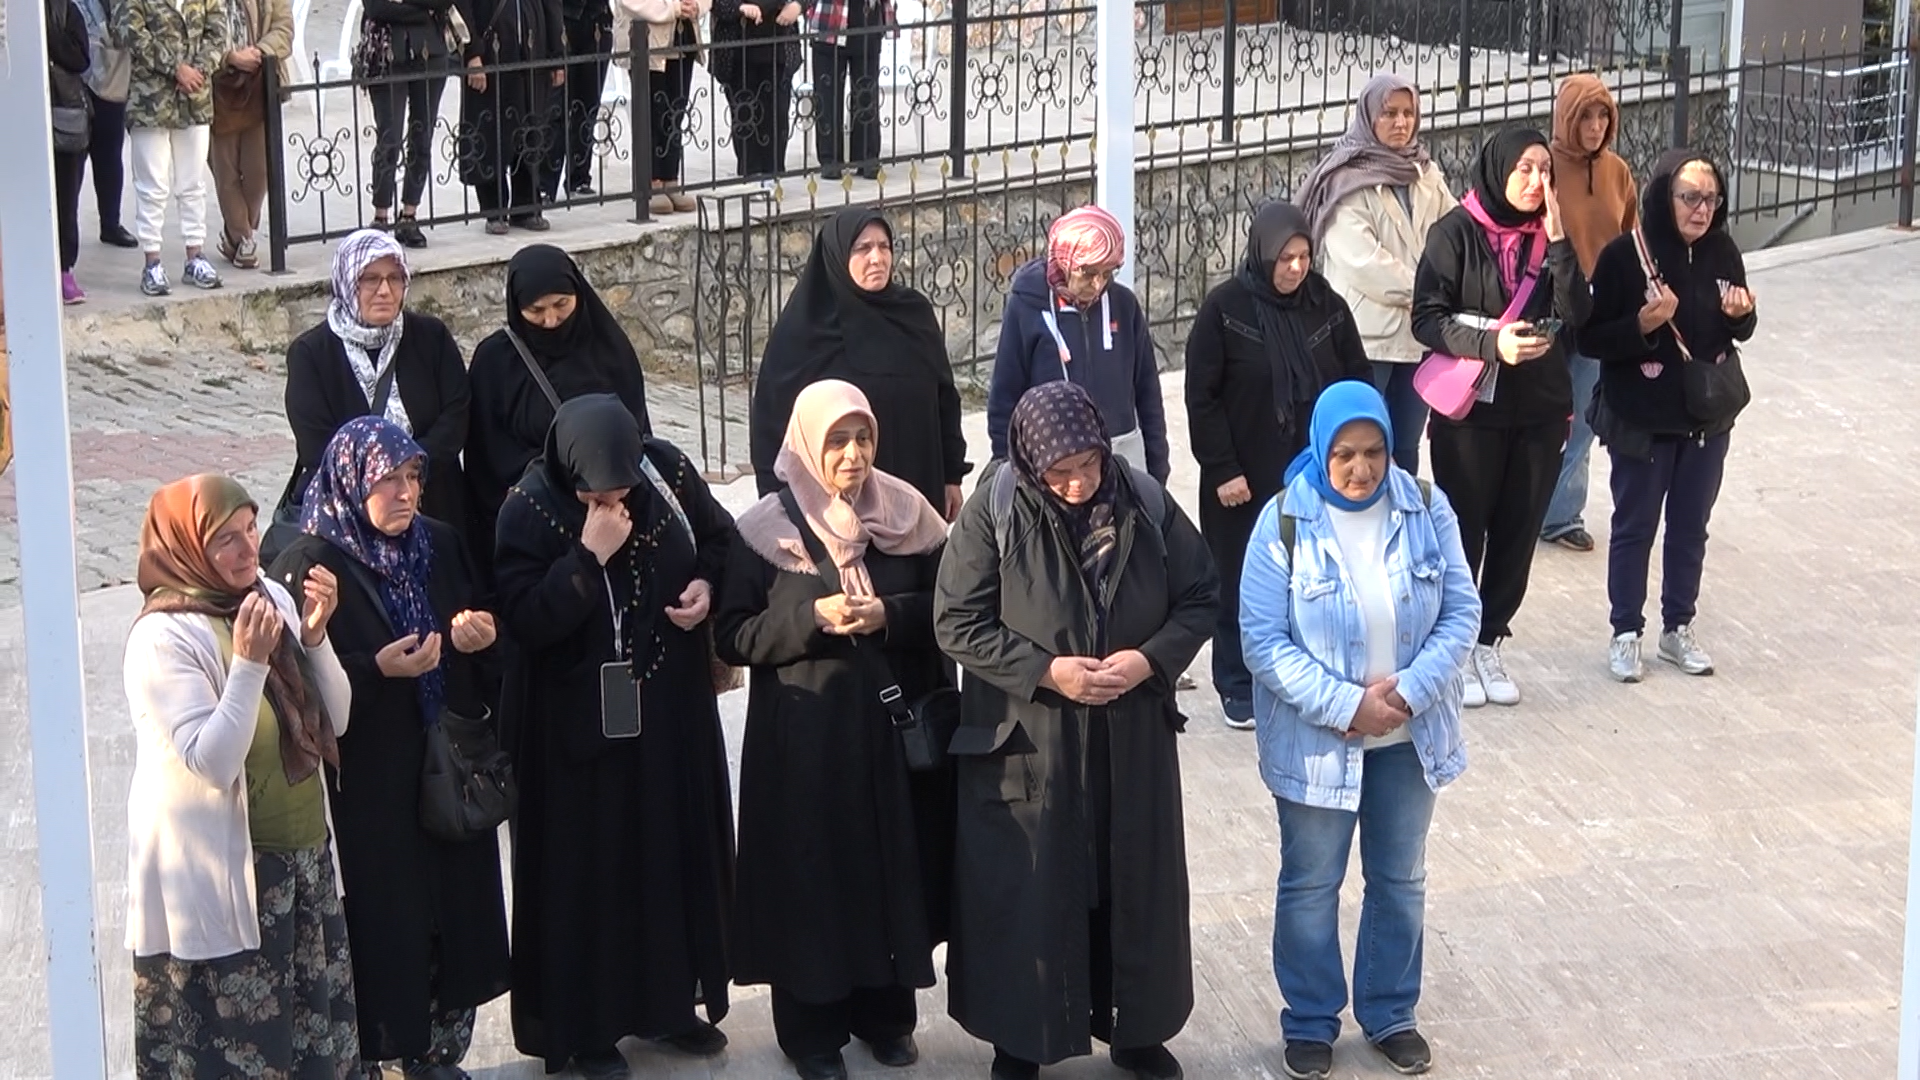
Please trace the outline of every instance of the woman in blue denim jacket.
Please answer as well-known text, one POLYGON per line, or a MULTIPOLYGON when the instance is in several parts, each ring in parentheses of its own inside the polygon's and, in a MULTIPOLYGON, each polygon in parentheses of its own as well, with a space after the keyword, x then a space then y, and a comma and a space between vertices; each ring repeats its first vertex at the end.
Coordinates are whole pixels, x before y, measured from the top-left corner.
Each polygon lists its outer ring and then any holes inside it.
POLYGON ((1354 967, 1354 1014, 1367 1040, 1400 1072, 1424 1072, 1432 1057, 1413 1016, 1420 989, 1425 886, 1424 847, 1437 791, 1464 771, 1461 665, 1477 636, 1482 609, 1447 497, 1390 463, 1393 431, 1382 396, 1363 382, 1330 386, 1316 402, 1307 447, 1288 469, 1286 489, 1263 510, 1248 546, 1241 585, 1242 650, 1252 675, 1261 772, 1278 805, 1282 849, 1274 932, 1274 965, 1286 1006, 1282 1014, 1286 1074, 1299 1080, 1328 1077, 1347 993, 1338 932, 1339 894, 1357 824, 1366 886, 1354 967))

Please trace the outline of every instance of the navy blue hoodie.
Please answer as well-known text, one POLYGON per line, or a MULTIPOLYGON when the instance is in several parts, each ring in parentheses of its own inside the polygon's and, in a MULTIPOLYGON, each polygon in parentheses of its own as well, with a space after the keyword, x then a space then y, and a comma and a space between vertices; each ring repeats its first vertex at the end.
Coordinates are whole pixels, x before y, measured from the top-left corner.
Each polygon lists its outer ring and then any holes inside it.
POLYGON ((1164 483, 1170 471, 1166 424, 1157 366, 1146 318, 1133 292, 1116 282, 1085 312, 1057 300, 1047 281, 1044 257, 1023 265, 1014 274, 1004 312, 988 400, 988 427, 994 459, 1008 457, 1008 426, 1018 399, 1034 385, 1065 378, 1086 388, 1101 411, 1110 439, 1139 429, 1143 433, 1149 474, 1164 483), (1045 317, 1050 311, 1059 333, 1057 340, 1045 317), (1070 358, 1062 362, 1062 342, 1070 358))

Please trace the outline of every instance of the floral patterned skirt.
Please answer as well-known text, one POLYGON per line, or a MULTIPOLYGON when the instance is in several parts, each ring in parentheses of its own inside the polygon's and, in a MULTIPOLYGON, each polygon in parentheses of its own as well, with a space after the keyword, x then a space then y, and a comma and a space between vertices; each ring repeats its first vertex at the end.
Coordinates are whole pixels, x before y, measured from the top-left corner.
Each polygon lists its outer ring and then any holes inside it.
POLYGON ((359 1074, 359 1048, 347 929, 327 845, 293 852, 256 852, 255 870, 262 948, 212 960, 186 961, 165 954, 134 958, 136 1076, 142 1080, 195 1080, 202 1077, 243 1077, 270 1080, 346 1080, 359 1074))

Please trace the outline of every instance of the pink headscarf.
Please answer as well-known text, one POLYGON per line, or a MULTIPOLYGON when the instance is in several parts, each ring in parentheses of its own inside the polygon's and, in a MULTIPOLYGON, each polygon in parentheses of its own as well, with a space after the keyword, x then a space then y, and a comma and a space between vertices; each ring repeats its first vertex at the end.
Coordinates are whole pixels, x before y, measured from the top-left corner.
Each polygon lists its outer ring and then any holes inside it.
POLYGON ((1056 293, 1064 293, 1070 271, 1090 265, 1118 266, 1125 260, 1125 236, 1121 225, 1111 214, 1097 206, 1087 205, 1065 213, 1054 222, 1048 233, 1047 280, 1056 293))
MULTIPOLYGON (((863 561, 869 544, 888 555, 919 555, 936 549, 946 540, 946 523, 915 486, 871 467, 866 481, 853 493, 836 493, 821 470, 827 437, 834 425, 850 415, 859 414, 871 423, 876 446, 881 434, 866 395, 848 382, 830 379, 813 382, 799 392, 774 467, 775 475, 787 484, 810 527, 839 571, 843 590, 849 596, 875 595, 863 561)), ((762 499, 738 518, 737 527, 743 541, 775 567, 795 573, 814 573, 815 567, 796 528, 776 493, 762 499)))

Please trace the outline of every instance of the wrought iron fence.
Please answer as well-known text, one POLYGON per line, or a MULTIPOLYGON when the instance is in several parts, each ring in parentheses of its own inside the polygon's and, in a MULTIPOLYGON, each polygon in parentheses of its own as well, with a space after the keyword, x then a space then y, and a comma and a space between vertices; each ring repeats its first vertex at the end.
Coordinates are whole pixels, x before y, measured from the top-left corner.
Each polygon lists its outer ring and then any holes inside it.
MULTIPOLYGON (((1728 165, 1734 219, 1773 238, 1822 208, 1841 214, 1898 199, 1900 221, 1912 221, 1916 45, 1882 34, 1746 43, 1687 39, 1678 0, 1138 0, 1135 9, 1136 217, 1128 255, 1164 361, 1173 364, 1204 293, 1236 264, 1248 214, 1267 199, 1288 197, 1329 140, 1345 127, 1355 94, 1375 71, 1396 70, 1422 87, 1422 138, 1457 188, 1487 132, 1517 122, 1548 128, 1558 79, 1576 70, 1600 73, 1623 109, 1615 148, 1641 173, 1665 148, 1686 140, 1728 165)), ((696 62, 689 76, 661 78, 657 104, 646 77, 613 76, 614 92, 575 95, 573 108, 591 110, 585 191, 560 183, 550 214, 615 203, 637 221, 652 216, 651 170, 659 140, 676 136, 684 152, 677 189, 698 204, 679 243, 691 280, 690 332, 674 351, 696 359, 710 463, 739 458, 740 403, 767 335, 804 262, 819 219, 848 202, 885 206, 896 228, 896 272, 928 296, 942 317, 957 375, 982 384, 1012 272, 1040 251, 1047 225, 1064 209, 1091 199, 1095 108, 1094 6, 1088 2, 1036 6, 1025 0, 896 0, 895 26, 858 29, 832 45, 804 22, 743 37, 738 0, 718 0, 698 43, 650 50, 643 25, 607 53, 452 71, 549 83, 566 64, 570 81, 603 60, 642 74, 656 63, 696 62)), ((283 181, 271 195, 275 263, 289 245, 339 236, 367 222, 376 127, 369 94, 401 80, 390 75, 295 84, 273 137, 283 181)), ((551 113, 524 110, 517 126, 476 92, 458 91, 431 119, 432 176, 421 201, 421 223, 446 227, 501 212, 456 181, 490 173, 484 149, 505 147, 536 163, 580 140, 551 113)), ((543 208, 523 198, 504 211, 525 216, 543 208)))

